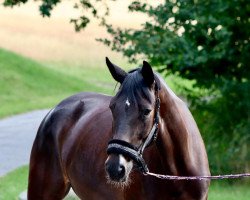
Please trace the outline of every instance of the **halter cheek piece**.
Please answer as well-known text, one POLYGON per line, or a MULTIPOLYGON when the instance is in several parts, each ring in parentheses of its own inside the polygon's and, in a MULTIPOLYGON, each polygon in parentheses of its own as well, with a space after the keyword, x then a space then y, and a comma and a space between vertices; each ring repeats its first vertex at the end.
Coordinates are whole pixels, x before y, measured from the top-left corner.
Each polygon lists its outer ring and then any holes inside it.
POLYGON ((155 88, 156 98, 155 106, 155 110, 154 123, 152 128, 146 139, 139 147, 135 147, 135 146, 127 142, 122 140, 114 139, 109 141, 107 150, 107 154, 121 154, 132 159, 138 167, 141 172, 146 173, 149 171, 147 166, 142 156, 143 156, 143 152, 145 148, 151 145, 157 138, 159 120, 159 116, 160 102, 158 91, 159 91, 159 87, 156 82, 155 88))

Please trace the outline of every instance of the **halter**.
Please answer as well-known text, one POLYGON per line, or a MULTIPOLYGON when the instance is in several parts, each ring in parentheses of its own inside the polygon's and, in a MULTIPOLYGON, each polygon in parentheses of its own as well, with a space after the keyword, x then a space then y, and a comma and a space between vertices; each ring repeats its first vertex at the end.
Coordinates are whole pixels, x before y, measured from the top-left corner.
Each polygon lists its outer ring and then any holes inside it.
POLYGON ((121 154, 132 159, 136 164, 141 172, 145 173, 149 172, 148 168, 142 156, 143 156, 143 152, 145 148, 151 145, 157 138, 159 120, 160 100, 158 92, 160 88, 156 82, 155 87, 156 100, 155 103, 155 110, 154 123, 150 132, 144 142, 138 147, 135 146, 125 141, 116 139, 113 139, 109 141, 107 150, 107 154, 121 154))

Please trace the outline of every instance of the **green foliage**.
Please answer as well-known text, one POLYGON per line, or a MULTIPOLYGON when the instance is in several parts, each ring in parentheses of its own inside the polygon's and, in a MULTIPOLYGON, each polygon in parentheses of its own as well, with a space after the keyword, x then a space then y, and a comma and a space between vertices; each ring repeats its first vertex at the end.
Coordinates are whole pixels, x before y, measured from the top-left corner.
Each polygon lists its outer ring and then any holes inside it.
MULTIPOLYGON (((78 0, 80 1, 75 1, 74 9, 81 9, 84 14, 83 14, 77 18, 70 19, 70 23, 73 23, 76 31, 79 31, 83 29, 88 25, 90 21, 90 17, 88 15, 89 13, 94 17, 101 20, 101 21, 105 21, 105 15, 106 17, 109 13, 109 8, 106 3, 104 0, 104 2, 100 0, 78 0), (99 7, 103 9, 98 10, 95 8, 99 7)), ((41 4, 39 7, 40 12, 42 16, 46 17, 50 17, 52 11, 57 4, 61 2, 61 0, 36 0, 41 2, 41 4)), ((8 6, 12 7, 16 5, 19 5, 23 3, 25 3, 29 0, 4 0, 4 6, 8 6)))
MULTIPOLYGON (((49 17, 51 14, 51 12, 54 7, 55 6, 60 2, 62 1, 58 0, 42 0, 42 4, 40 5, 39 9, 42 15, 45 16, 49 17)), ((4 6, 9 6, 14 7, 12 6, 23 4, 21 3, 25 3, 29 0, 5 0, 4 2, 4 6)))
POLYGON ((29 0, 5 0, 3 5, 6 6, 11 6, 12 7, 16 5, 20 5, 21 3, 25 3, 29 0))
POLYGON ((250 158, 249 159, 250 129, 250 106, 249 97, 250 85, 249 81, 250 75, 249 61, 250 45, 250 6, 247 0, 228 1, 228 0, 215 1, 197 0, 169 0, 154 6, 146 1, 133 1, 129 7, 130 11, 136 13, 142 13, 148 16, 148 20, 138 29, 126 29, 119 27, 114 27, 110 24, 105 24, 107 31, 111 34, 111 39, 98 39, 102 42, 116 51, 121 52, 133 62, 144 57, 161 72, 168 74, 176 74, 182 78, 196 81, 193 86, 200 89, 189 89, 182 85, 182 91, 188 98, 193 112, 206 141, 212 172, 217 173, 249 170, 250 158))
MULTIPOLYGON (((246 82, 233 85, 230 81, 221 92, 213 93, 214 96, 201 96, 205 94, 196 93, 195 96, 188 98, 197 101, 192 103, 192 110, 198 124, 201 128, 206 145, 209 159, 210 159, 210 165, 213 174, 230 173, 240 173, 245 171, 249 172, 250 160, 249 146, 250 144, 250 101, 249 103, 250 95, 250 84, 246 82)), ((189 93, 189 95, 193 93, 189 93)))
POLYGON ((235 1, 229 1, 225 0, 217 1, 210 1, 202 0, 198 1, 188 0, 171 0, 155 6, 145 3, 141 3, 144 1, 135 1, 129 6, 130 12, 138 12, 146 14, 149 17, 139 30, 129 29, 115 28, 111 25, 106 24, 107 30, 114 37, 110 40, 102 40, 114 50, 120 51, 132 61, 136 61, 139 56, 144 56, 156 67, 160 67, 170 73, 176 73, 184 78, 196 80, 197 86, 208 88, 220 86, 224 84, 224 79, 234 81, 241 82, 246 79, 249 79, 248 60, 247 58, 250 51, 249 37, 250 33, 250 20, 249 22, 250 7, 247 0, 235 1))

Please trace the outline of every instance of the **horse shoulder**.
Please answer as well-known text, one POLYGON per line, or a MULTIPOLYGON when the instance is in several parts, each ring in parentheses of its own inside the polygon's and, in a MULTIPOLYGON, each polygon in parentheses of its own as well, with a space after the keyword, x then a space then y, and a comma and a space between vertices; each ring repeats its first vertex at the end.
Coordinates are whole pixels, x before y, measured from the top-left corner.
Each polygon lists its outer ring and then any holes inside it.
MULTIPOLYGON (((187 106, 187 104, 180 100, 179 102, 178 100, 178 105, 183 121, 186 130, 187 140, 187 149, 184 150, 187 152, 187 160, 186 162, 188 174, 192 176, 199 176, 210 175, 208 160, 206 151, 204 143, 197 125, 190 111, 187 106)), ((186 195, 191 195, 189 199, 191 198, 191 196, 195 199, 206 199, 208 188, 210 181, 206 180, 201 180, 203 181, 197 180, 199 181, 194 181, 188 185, 189 189, 190 187, 189 194, 186 195), (193 188, 197 188, 195 190, 191 189, 193 188)))

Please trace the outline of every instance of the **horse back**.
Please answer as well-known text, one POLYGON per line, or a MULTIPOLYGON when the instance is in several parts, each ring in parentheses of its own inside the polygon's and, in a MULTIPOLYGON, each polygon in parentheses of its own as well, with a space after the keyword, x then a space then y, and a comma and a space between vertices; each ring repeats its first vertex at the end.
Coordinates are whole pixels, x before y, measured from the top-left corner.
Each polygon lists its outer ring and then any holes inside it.
MULTIPOLYGON (((88 117, 95 117, 98 113, 103 112, 109 112, 108 109, 109 102, 111 97, 109 96, 93 93, 87 93, 83 92, 85 93, 80 93, 70 97, 66 99, 61 102, 47 114, 43 120, 40 125, 37 133, 36 140, 39 140, 39 146, 43 147, 50 138, 59 145, 62 143, 61 146, 66 140, 67 136, 70 136, 71 130, 82 121, 86 121, 88 117)), ((107 114, 110 115, 110 113, 107 114)))

